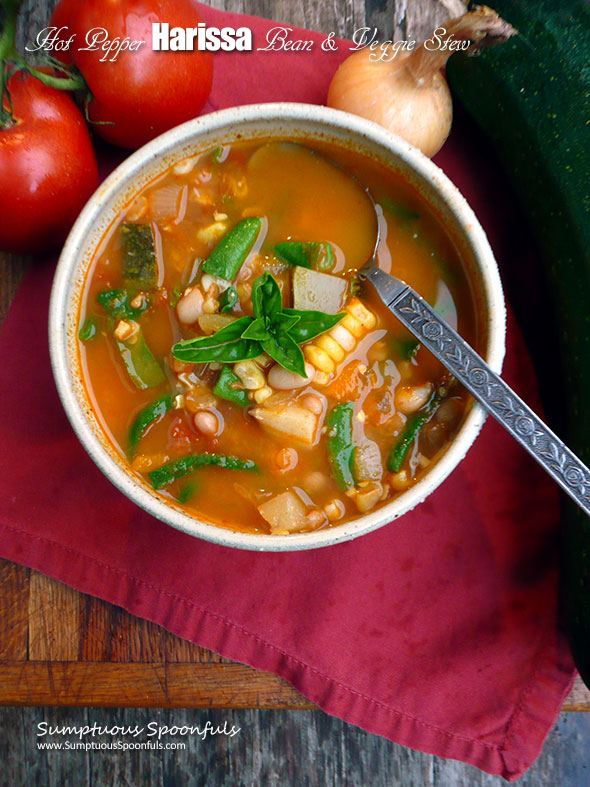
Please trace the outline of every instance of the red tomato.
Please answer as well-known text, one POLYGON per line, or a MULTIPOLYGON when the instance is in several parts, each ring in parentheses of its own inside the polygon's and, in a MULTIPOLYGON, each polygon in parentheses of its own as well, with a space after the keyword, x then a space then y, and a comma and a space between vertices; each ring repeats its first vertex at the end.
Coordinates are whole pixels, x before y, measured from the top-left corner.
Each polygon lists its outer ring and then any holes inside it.
POLYGON ((50 24, 58 28, 68 28, 61 31, 60 38, 65 40, 75 33, 75 38, 68 51, 55 53, 66 62, 73 63, 82 71, 93 97, 89 105, 89 117, 104 124, 94 126, 94 130, 106 140, 122 147, 136 148, 172 127, 195 117, 200 113, 210 93, 212 81, 213 63, 211 53, 202 51, 174 52, 152 51, 152 22, 169 23, 170 27, 196 27, 200 20, 195 5, 190 0, 62 0, 52 15, 50 24), (87 44, 87 32, 97 28, 106 28, 110 40, 129 38, 133 41, 145 41, 137 51, 121 51, 113 63, 102 50, 81 51, 87 44))
POLYGON ((15 125, 0 131, 0 249, 15 252, 32 252, 53 248, 63 241, 74 220, 98 184, 97 165, 88 130, 82 114, 68 94, 43 85, 39 80, 22 72, 14 72, 10 78, 8 86, 12 99, 15 125))

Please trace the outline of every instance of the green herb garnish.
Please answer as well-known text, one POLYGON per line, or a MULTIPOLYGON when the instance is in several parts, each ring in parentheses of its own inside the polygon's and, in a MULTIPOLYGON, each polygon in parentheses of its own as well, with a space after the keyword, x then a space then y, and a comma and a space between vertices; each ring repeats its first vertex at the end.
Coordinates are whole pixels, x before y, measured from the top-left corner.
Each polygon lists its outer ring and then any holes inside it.
POLYGON ((132 308, 130 305, 129 293, 124 290, 112 289, 114 290, 103 290, 97 296, 97 301, 105 310, 113 320, 136 320, 148 307, 148 301, 144 298, 144 306, 138 309, 132 308))
POLYGON ((404 360, 412 360, 415 356, 420 348, 420 343, 414 337, 404 338, 406 337, 395 340, 394 345, 395 352, 404 360))
POLYGON ((171 308, 175 308, 183 294, 181 289, 176 285, 173 289, 172 294, 169 300, 169 304, 171 308))
POLYGON ((210 336, 181 341, 172 347, 174 358, 190 363, 227 362, 231 363, 256 357, 265 352, 285 369, 295 372, 301 376, 305 377, 304 357, 299 345, 331 329, 344 317, 346 313, 332 314, 317 311, 283 308, 280 288, 272 275, 267 272, 255 280, 252 290, 253 317, 246 316, 239 318, 210 336))

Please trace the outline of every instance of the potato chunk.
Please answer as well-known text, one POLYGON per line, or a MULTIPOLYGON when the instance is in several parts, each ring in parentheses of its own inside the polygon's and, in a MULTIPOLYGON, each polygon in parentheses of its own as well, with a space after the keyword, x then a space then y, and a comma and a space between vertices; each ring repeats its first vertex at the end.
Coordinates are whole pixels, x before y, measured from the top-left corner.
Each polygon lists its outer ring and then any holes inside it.
POLYGON ((259 421, 262 426, 285 437, 289 437, 309 445, 313 445, 316 436, 319 417, 314 413, 294 402, 290 402, 271 407, 259 407, 251 409, 251 415, 259 421))
POLYGON ((277 534, 277 532, 294 532, 308 526, 307 516, 308 512, 308 506, 294 490, 290 489, 275 496, 257 507, 261 515, 269 524, 271 529, 271 534, 277 534))

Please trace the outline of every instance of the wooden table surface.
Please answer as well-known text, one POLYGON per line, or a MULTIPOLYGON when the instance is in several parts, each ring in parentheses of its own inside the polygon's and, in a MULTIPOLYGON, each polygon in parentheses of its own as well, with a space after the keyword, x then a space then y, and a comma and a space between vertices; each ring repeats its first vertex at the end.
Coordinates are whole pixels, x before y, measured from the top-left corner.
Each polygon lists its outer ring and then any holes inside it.
MULTIPOLYGON (((315 707, 282 679, 224 659, 211 652, 176 637, 160 627, 101 600, 87 596, 41 574, 5 560, 0 560, 0 705, 61 705, 74 706, 254 708, 309 709, 315 707)), ((212 0, 216 7, 255 14, 291 24, 346 36, 360 26, 377 26, 382 37, 419 38, 448 15, 437 0, 336 0, 332 3, 308 0, 212 0)), ((30 259, 0 253, 0 321, 3 319, 30 259)), ((45 25, 56 0, 27 0, 21 42, 45 25)), ((590 693, 578 680, 563 710, 590 710, 590 693)))

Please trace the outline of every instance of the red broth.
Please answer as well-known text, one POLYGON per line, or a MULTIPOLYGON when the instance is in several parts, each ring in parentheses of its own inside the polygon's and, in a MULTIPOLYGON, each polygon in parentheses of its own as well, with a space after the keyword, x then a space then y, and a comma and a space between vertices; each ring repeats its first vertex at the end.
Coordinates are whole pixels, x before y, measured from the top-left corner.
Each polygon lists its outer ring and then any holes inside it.
POLYGON ((415 483, 444 450, 464 419, 470 400, 439 364, 380 304, 371 289, 361 287, 355 273, 371 255, 376 237, 376 214, 364 191, 367 187, 383 215, 378 263, 416 288, 470 343, 476 340, 476 309, 458 252, 420 198, 406 184, 374 162, 334 146, 258 141, 230 145, 178 163, 141 190, 117 219, 102 242, 89 271, 80 316, 80 353, 88 391, 103 427, 123 459, 162 494, 202 520, 240 531, 280 534, 314 530, 348 521, 383 505, 415 483), (251 357, 231 363, 225 355, 213 357, 201 340, 187 349, 186 340, 214 337, 220 329, 236 331, 256 319, 268 344, 249 344, 251 357), (251 298, 264 280, 278 296, 272 308, 297 310, 289 340, 277 331, 276 317, 262 319, 251 298), (337 322, 308 342, 292 338, 303 312, 312 309, 313 318, 337 322), (305 377, 276 363, 287 352, 287 366, 305 359, 305 377), (206 272, 216 258, 231 278, 206 272), (248 229, 252 245, 231 259, 248 229), (303 250, 305 268, 284 257, 303 250), (200 348, 197 361, 185 360, 195 347, 200 348))

